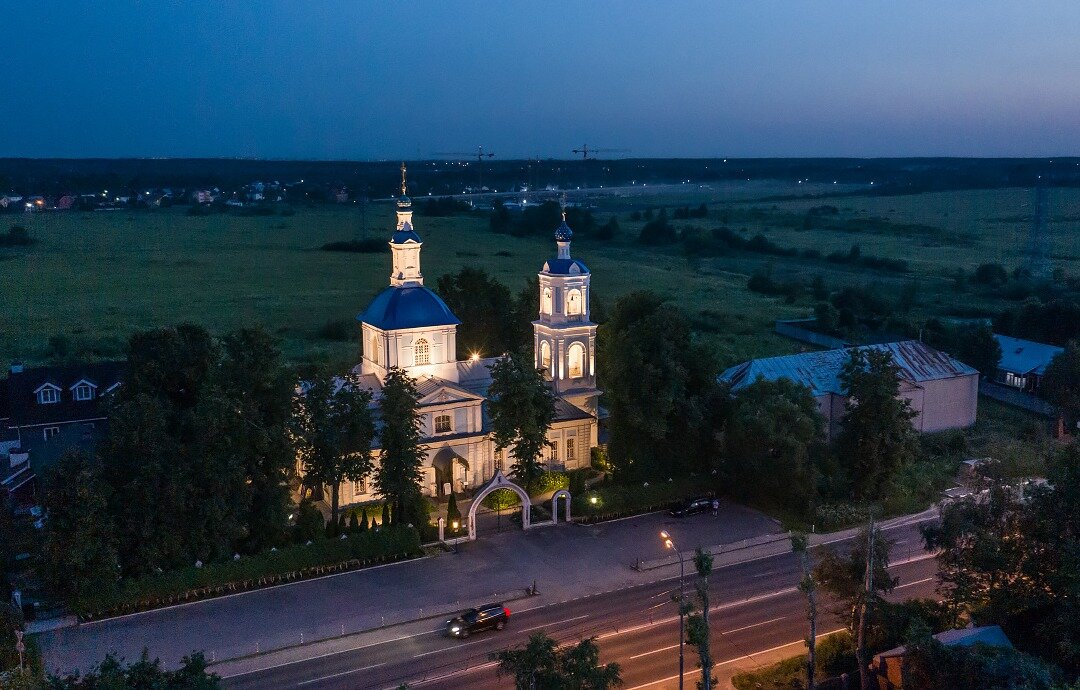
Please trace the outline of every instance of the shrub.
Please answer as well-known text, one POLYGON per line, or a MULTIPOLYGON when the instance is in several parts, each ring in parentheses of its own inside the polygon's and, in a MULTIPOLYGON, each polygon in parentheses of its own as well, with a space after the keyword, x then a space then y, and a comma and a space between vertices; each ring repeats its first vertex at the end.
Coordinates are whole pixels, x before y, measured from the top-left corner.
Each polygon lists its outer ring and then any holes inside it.
POLYGON ((643 226, 639 236, 639 243, 652 246, 670 244, 675 242, 679 239, 674 228, 669 225, 665 210, 661 210, 657 218, 648 222, 643 226))
POLYGON ((301 499, 297 509, 294 531, 295 542, 302 543, 320 538, 323 534, 324 520, 322 513, 309 498, 301 499))
POLYGON ((448 500, 447 509, 447 525, 453 525, 455 521, 460 523, 462 516, 457 504, 455 495, 451 493, 448 500))
POLYGON ((553 471, 544 471, 537 479, 533 487, 533 493, 546 493, 568 488, 570 483, 568 476, 564 473, 553 471))
POLYGON ((520 505, 521 501, 516 492, 510 489, 497 489, 486 496, 483 501, 483 505, 492 510, 505 510, 520 505))
POLYGON ((998 287, 1005 284, 1009 278, 1008 271, 1001 264, 995 263, 984 263, 977 267, 974 274, 974 281, 978 284, 993 287, 998 287))
POLYGON ((308 545, 303 543, 245 558, 172 571, 136 579, 122 580, 115 595, 85 602, 77 613, 85 617, 96 617, 152 608, 173 603, 240 590, 321 573, 324 568, 339 568, 346 564, 354 567, 417 555, 421 552, 419 535, 415 529, 405 527, 364 532, 345 539, 319 540, 308 545))
POLYGON ((357 511, 354 510, 349 512, 349 519, 348 528, 351 533, 356 533, 360 531, 359 522, 357 511))
POLYGON ((12 225, 5 235, 0 235, 0 246, 28 246, 36 242, 30 236, 28 230, 24 227, 20 225, 12 225))

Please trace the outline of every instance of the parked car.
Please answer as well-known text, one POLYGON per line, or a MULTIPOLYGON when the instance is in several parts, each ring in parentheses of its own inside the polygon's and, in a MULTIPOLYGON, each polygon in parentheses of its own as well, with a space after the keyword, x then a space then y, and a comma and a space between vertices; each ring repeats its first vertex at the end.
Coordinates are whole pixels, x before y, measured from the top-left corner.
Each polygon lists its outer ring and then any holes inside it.
POLYGON ((447 634, 452 637, 467 638, 470 634, 490 629, 502 630, 508 622, 510 611, 501 603, 492 603, 467 610, 454 618, 447 620, 446 625, 447 634))
POLYGON ((677 505, 671 509, 670 514, 675 517, 681 518, 700 513, 712 511, 712 499, 707 497, 698 497, 686 501, 677 505))

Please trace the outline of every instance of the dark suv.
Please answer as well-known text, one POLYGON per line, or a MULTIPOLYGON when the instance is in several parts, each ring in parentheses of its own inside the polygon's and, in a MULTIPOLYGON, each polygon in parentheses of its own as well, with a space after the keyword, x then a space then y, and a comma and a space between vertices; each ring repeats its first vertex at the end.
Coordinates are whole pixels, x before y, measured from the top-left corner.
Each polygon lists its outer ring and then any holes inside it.
POLYGON ((705 497, 701 497, 688 500, 675 506, 670 512, 671 515, 679 518, 710 511, 712 507, 712 503, 713 499, 705 497))
POLYGON ((489 629, 502 630, 508 622, 510 611, 501 603, 490 603, 477 608, 470 609, 451 619, 446 622, 447 634, 453 637, 466 638, 472 633, 489 629))

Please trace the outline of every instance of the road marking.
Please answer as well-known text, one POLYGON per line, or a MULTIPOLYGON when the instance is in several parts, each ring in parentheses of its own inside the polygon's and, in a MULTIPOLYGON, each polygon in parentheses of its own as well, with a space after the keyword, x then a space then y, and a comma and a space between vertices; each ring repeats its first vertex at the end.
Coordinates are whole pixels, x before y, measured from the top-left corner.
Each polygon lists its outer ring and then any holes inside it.
MULTIPOLYGON (((716 667, 727 665, 743 659, 752 659, 754 655, 758 655, 765 654, 799 644, 805 644, 805 640, 798 640, 781 645, 768 649, 737 657, 721 662, 715 664, 716 667)), ((679 674, 671 676, 628 688, 625 690, 639 690, 678 679, 679 674)), ((836 633, 844 630, 847 628, 841 628, 817 635, 817 640, 836 633)))
MULTIPOLYGON (((410 687, 417 687, 467 673, 494 667, 498 665, 498 662, 487 662, 483 664, 451 672, 431 678, 427 678, 417 681, 413 681, 406 684, 410 687)), ((386 688, 383 690, 397 690, 403 686, 400 683, 386 688)))
POLYGON ((935 577, 928 577, 920 580, 900 585, 895 588, 897 590, 905 588, 932 581, 936 579, 935 577))
POLYGON ((384 666, 389 662, 384 662, 382 663, 332 674, 318 678, 302 681, 297 684, 298 687, 331 679, 384 666))
POLYGON ((559 621, 544 624, 520 630, 516 632, 528 632, 539 629, 579 620, 590 617, 586 614, 583 615, 559 621))
POLYGON ((627 657, 631 660, 646 656, 664 651, 668 651, 679 647, 680 645, 677 644, 634 655, 627 657))
POLYGON ((779 617, 757 623, 726 631, 721 631, 721 635, 733 634, 734 633, 746 630, 782 620, 788 617, 785 616, 779 617))

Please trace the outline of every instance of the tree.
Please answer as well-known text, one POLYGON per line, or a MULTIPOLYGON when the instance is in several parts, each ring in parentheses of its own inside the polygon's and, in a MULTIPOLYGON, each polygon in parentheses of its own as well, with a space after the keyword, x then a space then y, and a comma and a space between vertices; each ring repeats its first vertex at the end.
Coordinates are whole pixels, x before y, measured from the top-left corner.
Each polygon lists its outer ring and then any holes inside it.
POLYGON ((599 227, 594 237, 599 240, 608 241, 613 239, 619 234, 620 230, 619 224, 616 216, 612 215, 605 224, 599 227))
POLYGON ((608 690, 622 684, 619 664, 599 665, 599 650, 594 638, 588 638, 571 647, 560 649, 554 640, 541 631, 533 633, 524 647, 501 650, 491 654, 492 660, 498 662, 498 673, 513 676, 516 690, 608 690))
POLYGON ((375 436, 374 420, 370 406, 371 394, 360 386, 358 379, 352 373, 337 377, 320 372, 310 380, 303 395, 296 398, 294 420, 294 436, 298 456, 304 467, 306 484, 310 487, 328 486, 331 494, 331 524, 337 525, 340 486, 345 480, 358 481, 366 477, 372 470, 371 446, 375 436))
POLYGON ((816 457, 824 454, 823 443, 824 421, 809 389, 786 378, 775 381, 760 379, 735 393, 724 433, 724 459, 727 478, 737 497, 795 510, 802 514, 810 514, 816 494, 816 457))
POLYGON ((699 546, 695 551, 694 564, 699 577, 695 586, 701 613, 690 613, 687 623, 687 641, 697 647, 702 677, 697 686, 701 690, 710 690, 717 682, 712 673, 714 663, 712 659, 710 641, 709 614, 710 607, 708 587, 709 579, 713 564, 713 555, 699 546))
POLYGON ((604 385, 609 413, 609 455, 616 474, 622 477, 635 479, 668 478, 680 472, 710 470, 717 442, 714 411, 726 408, 726 396, 716 382, 718 368, 710 349, 694 341, 687 318, 676 308, 651 292, 636 292, 620 297, 607 321, 600 326, 598 334, 598 373, 604 385))
POLYGON ((992 378, 997 370, 1002 354, 1000 346, 990 327, 985 325, 959 327, 957 331, 957 340, 955 348, 951 352, 961 361, 972 366, 984 376, 992 378))
POLYGON ((422 429, 415 383, 404 370, 392 366, 387 373, 379 403, 379 414, 382 424, 379 435, 381 449, 380 464, 375 474, 375 484, 378 491, 392 506, 390 517, 394 526, 407 522, 406 515, 419 521, 422 498, 420 491, 421 467, 426 457, 426 448, 421 445, 422 429))
POLYGON ((910 421, 916 416, 908 401, 899 395, 900 371, 889 351, 866 348, 852 348, 849 360, 841 370, 840 381, 847 397, 846 408, 836 440, 838 460, 845 465, 853 482, 853 489, 856 499, 872 499, 878 497, 885 483, 897 469, 913 460, 918 452, 918 440, 910 421))
POLYGON ((256 552, 284 544, 287 539, 288 515, 292 505, 287 482, 295 468, 295 456, 288 436, 296 378, 284 364, 278 342, 263 328, 246 328, 229 333, 222 338, 223 355, 216 380, 222 395, 232 402, 233 415, 239 420, 230 427, 244 440, 234 448, 240 456, 247 480, 247 502, 241 518, 246 528, 245 551, 256 552))
POLYGON ((979 284, 995 288, 1004 285, 1009 279, 1008 272, 1002 265, 995 263, 985 263, 978 266, 974 273, 974 281, 979 284))
POLYGON ((453 526, 460 523, 462 516, 457 505, 456 497, 451 491, 447 505, 447 522, 453 531, 457 529, 453 526))
POLYGON ((164 690, 217 690, 224 687, 219 676, 207 671, 207 663, 201 652, 183 658, 179 669, 172 671, 163 669, 159 659, 150 660, 145 648, 139 660, 128 665, 110 654, 98 667, 82 676, 78 673, 62 676, 48 676, 45 686, 53 690, 95 690, 106 688, 113 690, 140 690, 152 688, 164 690))
POLYGON ((1068 426, 1073 427, 1080 418, 1080 341, 1070 341, 1064 351, 1053 358, 1047 368, 1040 386, 1041 395, 1060 409, 1068 422, 1068 426))
POLYGON ((985 496, 964 498, 943 506, 940 523, 924 526, 923 535, 928 548, 937 551, 941 588, 954 609, 954 617, 977 616, 980 622, 1000 624, 1021 647, 1057 663, 1072 675, 1080 674, 1080 631, 1074 623, 1080 618, 1080 512, 1080 445, 1073 441, 1049 460, 1046 485, 1012 486, 1000 477, 991 477, 985 496))
POLYGON ((803 575, 798 588, 807 596, 807 616, 809 627, 809 633, 806 640, 808 650, 807 665, 807 690, 815 690, 816 650, 817 632, 817 593, 818 585, 813 568, 806 535, 802 533, 793 533, 791 537, 792 549, 799 557, 803 575))
POLYGON ((512 476, 529 490, 545 469, 539 457, 547 444, 547 433, 555 413, 555 397, 539 371, 534 367, 532 357, 522 349, 497 360, 491 367, 492 380, 489 389, 489 412, 491 417, 493 437, 497 450, 508 448, 514 461, 511 468, 512 476))
POLYGON ((902 663, 903 687, 922 688, 948 688, 952 690, 1010 690, 1016 688, 1031 690, 1051 690, 1064 687, 1055 683, 1055 671, 1042 660, 1011 648, 994 647, 981 644, 970 646, 947 646, 936 640, 926 630, 906 645, 902 663))
POLYGON ((519 349, 531 342, 531 333, 527 333, 522 323, 530 320, 515 308, 515 301, 509 289, 482 269, 466 267, 456 274, 445 274, 437 280, 436 290, 450 308, 462 321, 458 328, 457 341, 459 352, 477 353, 483 356, 493 356, 519 349))
POLYGON ((888 573, 890 544, 872 524, 855 539, 851 552, 843 557, 830 547, 826 548, 813 572, 815 580, 837 601, 837 614, 844 616, 849 631, 856 642, 856 653, 863 682, 862 688, 866 689, 866 642, 871 633, 868 624, 883 604, 882 594, 890 593, 899 582, 888 573))
POLYGON ((107 489, 102 479, 100 462, 95 458, 77 449, 64 454, 46 475, 44 503, 48 508, 42 556, 44 582, 50 591, 72 604, 85 604, 113 591, 118 577, 115 529, 108 513, 106 499, 107 489))

